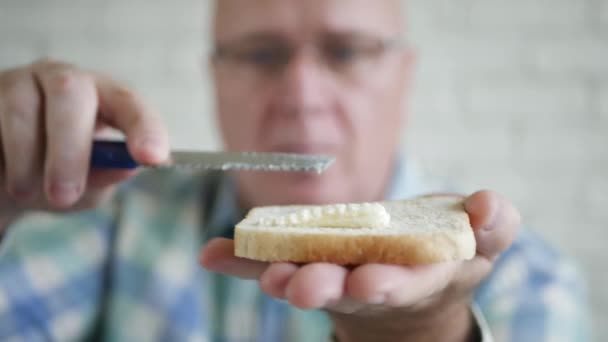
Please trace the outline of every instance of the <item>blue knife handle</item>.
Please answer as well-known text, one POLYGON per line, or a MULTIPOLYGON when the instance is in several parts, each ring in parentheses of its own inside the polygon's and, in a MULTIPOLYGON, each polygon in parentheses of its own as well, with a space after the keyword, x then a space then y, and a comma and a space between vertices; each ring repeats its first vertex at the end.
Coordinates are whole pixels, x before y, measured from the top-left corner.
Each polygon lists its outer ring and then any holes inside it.
POLYGON ((98 141, 93 142, 90 165, 92 168, 101 169, 136 169, 139 165, 131 156, 125 142, 115 141, 98 141))

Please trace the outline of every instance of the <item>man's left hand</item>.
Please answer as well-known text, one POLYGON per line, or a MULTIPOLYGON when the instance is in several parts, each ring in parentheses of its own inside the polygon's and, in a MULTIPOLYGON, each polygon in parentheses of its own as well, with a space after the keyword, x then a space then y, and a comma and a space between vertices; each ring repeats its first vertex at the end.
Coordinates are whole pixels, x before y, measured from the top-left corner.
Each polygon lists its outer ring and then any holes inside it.
POLYGON ((315 263, 303 265, 288 263, 266 263, 234 257, 234 243, 227 239, 215 239, 209 242, 202 252, 201 263, 208 270, 246 279, 257 279, 262 290, 273 297, 284 300, 301 309, 323 309, 329 312, 334 324, 337 339, 341 341, 386 341, 405 340, 428 341, 466 341, 471 339, 472 319, 469 308, 474 291, 490 272, 497 257, 510 246, 516 235, 520 224, 520 215, 513 205, 497 194, 489 191, 480 191, 465 199, 465 209, 469 215, 477 243, 477 255, 471 260, 419 266, 407 266, 376 264, 366 264, 352 268, 326 263, 315 263))

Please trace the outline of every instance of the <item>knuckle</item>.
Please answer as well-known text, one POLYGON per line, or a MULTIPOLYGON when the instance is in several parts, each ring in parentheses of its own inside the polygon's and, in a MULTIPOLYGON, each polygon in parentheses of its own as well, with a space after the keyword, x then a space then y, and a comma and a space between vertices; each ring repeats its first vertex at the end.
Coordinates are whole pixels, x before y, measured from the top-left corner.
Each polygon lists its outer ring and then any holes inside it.
POLYGON ((148 127, 154 124, 154 117, 153 119, 150 108, 134 90, 124 85, 118 85, 111 90, 108 94, 109 98, 103 99, 108 103, 112 103, 114 109, 115 115, 122 115, 121 121, 129 127, 135 127, 145 125, 148 127))
POLYGON ((78 77, 77 73, 73 70, 68 68, 58 68, 49 70, 47 74, 45 75, 45 79, 48 91, 53 95, 63 95, 68 94, 72 92, 77 88, 76 84, 78 81, 78 77))
POLYGON ((35 196, 33 191, 21 189, 19 188, 13 188, 9 190, 9 194, 17 203, 22 204, 26 204, 30 202, 34 196, 35 196))
POLYGON ((20 78, 21 74, 20 70, 15 69, 11 69, 11 70, 4 71, 0 73, 0 87, 3 91, 7 88, 9 88, 20 78))
POLYGON ((6 181, 6 190, 9 196, 15 200, 19 203, 26 203, 36 196, 36 189, 32 185, 32 183, 23 180, 19 180, 14 177, 8 177, 6 181))
MULTIPOLYGON (((57 151, 53 152, 49 152, 46 158, 47 163, 45 173, 47 179, 52 182, 61 180, 79 181, 86 177, 86 166, 87 156, 85 152, 81 151, 74 151, 60 152, 57 151)), ((69 150, 67 147, 63 150, 69 150)))
POLYGON ((97 102, 97 95, 93 78, 84 72, 72 69, 67 69, 58 71, 51 76, 49 84, 49 93, 51 96, 64 97, 76 97, 81 100, 92 101, 96 104, 97 102))
POLYGON ((115 88, 113 92, 113 97, 115 97, 118 101, 137 104, 140 102, 138 96, 133 89, 123 85, 120 85, 115 88))
POLYGON ((39 95, 36 90, 29 86, 26 82, 32 81, 28 79, 20 76, 8 76, 13 81, 9 81, 4 85, 0 94, 0 110, 6 115, 10 117, 23 118, 29 118, 36 114, 40 105, 40 100, 39 95))
POLYGON ((78 69, 74 65, 58 60, 48 57, 44 57, 32 63, 30 67, 34 70, 42 73, 55 70, 62 69, 78 69))
POLYGON ((16 108, 11 111, 5 116, 6 120, 12 128, 20 128, 25 127, 28 129, 33 129, 33 127, 27 125, 33 125, 36 119, 36 115, 35 112, 27 110, 23 110, 23 108, 16 108))
POLYGON ((3 97, 2 106, 5 116, 9 120, 26 121, 30 121, 37 113, 40 101, 36 95, 32 95, 26 92, 18 91, 11 91, 3 97))
POLYGON ((55 60, 50 57, 46 56, 45 56, 35 60, 32 64, 32 66, 46 66, 59 63, 55 60))
POLYGON ((24 69, 12 69, 6 71, 0 72, 0 94, 4 94, 9 92, 14 89, 16 85, 20 84, 29 79, 30 74, 24 69))

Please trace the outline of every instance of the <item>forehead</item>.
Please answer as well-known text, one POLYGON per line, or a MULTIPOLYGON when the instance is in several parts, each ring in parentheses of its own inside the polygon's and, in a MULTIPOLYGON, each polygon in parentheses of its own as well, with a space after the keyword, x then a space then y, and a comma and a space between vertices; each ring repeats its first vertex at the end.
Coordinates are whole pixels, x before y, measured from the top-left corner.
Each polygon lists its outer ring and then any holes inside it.
POLYGON ((262 32, 272 32, 294 37, 307 37, 329 32, 358 32, 386 36, 393 36, 399 34, 402 26, 402 11, 401 0, 216 0, 214 33, 216 40, 229 40, 253 33, 262 32))

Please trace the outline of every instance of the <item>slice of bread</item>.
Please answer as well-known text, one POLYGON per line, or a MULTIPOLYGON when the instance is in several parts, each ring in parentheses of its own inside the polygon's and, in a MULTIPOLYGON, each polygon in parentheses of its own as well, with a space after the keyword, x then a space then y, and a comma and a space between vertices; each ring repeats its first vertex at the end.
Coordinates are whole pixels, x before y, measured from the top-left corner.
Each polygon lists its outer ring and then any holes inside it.
POLYGON ((294 262, 298 263, 327 262, 344 265, 355 265, 367 263, 385 263, 411 265, 435 263, 454 260, 469 260, 475 255, 476 247, 475 237, 461 198, 454 196, 438 196, 410 200, 379 202, 390 216, 390 222, 386 228, 350 228, 328 227, 277 226, 269 223, 273 218, 281 217, 298 212, 312 206, 279 206, 254 208, 248 214, 235 228, 235 256, 269 262, 294 262))

